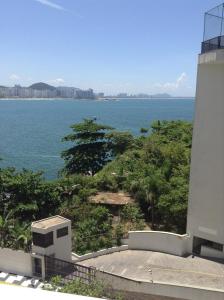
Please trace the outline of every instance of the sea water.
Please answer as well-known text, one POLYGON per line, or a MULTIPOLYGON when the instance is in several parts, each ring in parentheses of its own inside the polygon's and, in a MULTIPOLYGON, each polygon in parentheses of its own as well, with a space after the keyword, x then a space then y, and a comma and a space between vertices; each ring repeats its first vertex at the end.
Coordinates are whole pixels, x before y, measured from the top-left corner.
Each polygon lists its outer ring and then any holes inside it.
POLYGON ((61 152, 69 146, 68 144, 61 142, 62 138, 71 132, 70 125, 81 121, 84 118, 97 118, 97 122, 111 126, 119 130, 129 131, 136 135, 140 134, 140 127, 149 128, 151 123, 155 120, 183 120, 192 121, 194 110, 194 99, 172 99, 123 99, 106 101, 57 99, 53 100, 0 100, 0 159, 0 168, 12 166, 18 169, 26 168, 36 171, 42 170, 46 179, 53 179, 57 177, 58 171, 62 168, 64 163, 60 156, 61 152))

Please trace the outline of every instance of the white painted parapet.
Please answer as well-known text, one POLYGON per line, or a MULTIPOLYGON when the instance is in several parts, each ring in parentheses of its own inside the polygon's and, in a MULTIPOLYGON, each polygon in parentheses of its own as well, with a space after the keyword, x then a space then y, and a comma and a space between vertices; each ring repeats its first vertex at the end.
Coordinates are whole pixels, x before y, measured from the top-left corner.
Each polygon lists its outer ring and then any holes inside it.
POLYGON ((72 253, 72 260, 75 262, 81 261, 89 259, 98 257, 104 255, 111 254, 111 253, 123 251, 128 250, 128 245, 122 245, 122 246, 107 248, 109 249, 103 249, 95 252, 89 253, 79 256, 78 254, 74 253, 72 253))
POLYGON ((179 256, 184 256, 187 252, 189 238, 187 234, 181 235, 173 233, 158 231, 130 231, 129 234, 128 245, 128 249, 133 250, 147 250, 159 252, 162 252, 179 256))
POLYGON ((7 248, 0 248, 0 271, 2 271, 8 273, 13 273, 26 276, 32 276, 32 262, 30 253, 26 253, 20 250, 14 250, 7 248))

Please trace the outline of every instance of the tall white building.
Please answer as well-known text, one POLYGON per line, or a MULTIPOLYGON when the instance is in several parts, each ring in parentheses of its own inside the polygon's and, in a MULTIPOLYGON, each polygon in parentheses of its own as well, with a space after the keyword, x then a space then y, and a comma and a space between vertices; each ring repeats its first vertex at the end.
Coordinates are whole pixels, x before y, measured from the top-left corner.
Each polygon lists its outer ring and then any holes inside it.
POLYGON ((202 44, 202 50, 198 60, 198 66, 195 113, 191 162, 190 186, 188 216, 187 225, 187 231, 190 237, 189 251, 198 254, 219 257, 224 257, 223 247, 224 243, 224 18, 224 4, 216 7, 205 14, 205 25, 204 40, 202 44))
POLYGON ((92 89, 85 90, 77 89, 75 92, 75 97, 81 99, 94 99, 95 97, 94 93, 92 89))

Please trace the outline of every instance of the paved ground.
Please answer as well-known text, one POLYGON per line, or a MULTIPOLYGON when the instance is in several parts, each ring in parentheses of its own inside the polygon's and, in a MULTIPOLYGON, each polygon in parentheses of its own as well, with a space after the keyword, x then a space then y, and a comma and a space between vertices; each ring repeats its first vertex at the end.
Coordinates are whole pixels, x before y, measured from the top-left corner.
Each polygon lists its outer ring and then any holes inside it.
POLYGON ((4 272, 0 272, 0 283, 2 282, 10 284, 19 285, 24 287, 41 288, 43 284, 37 279, 33 279, 33 281, 31 284, 31 279, 33 278, 29 278, 24 276, 13 274, 6 273, 4 272), (33 286, 32 284, 33 282, 33 286))
POLYGON ((223 263, 197 257, 192 258, 191 256, 185 258, 157 252, 128 250, 105 255, 80 262, 84 265, 96 267, 98 269, 102 270, 133 279, 147 281, 155 281, 175 284, 197 286, 209 288, 214 288, 224 290, 224 260, 223 263))

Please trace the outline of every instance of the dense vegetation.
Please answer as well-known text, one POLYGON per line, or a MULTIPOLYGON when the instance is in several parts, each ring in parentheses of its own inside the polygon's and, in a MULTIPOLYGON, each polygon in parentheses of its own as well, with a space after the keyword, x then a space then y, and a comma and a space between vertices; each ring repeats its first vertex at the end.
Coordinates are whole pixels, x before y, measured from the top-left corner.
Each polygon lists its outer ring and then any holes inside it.
POLYGON ((64 283, 62 278, 60 276, 56 276, 52 278, 50 282, 44 285, 44 289, 46 290, 55 291, 72 294, 76 294, 84 296, 94 297, 106 299, 120 300, 124 299, 121 293, 116 292, 109 286, 102 282, 98 280, 93 281, 88 284, 87 284, 80 280, 75 280, 65 283, 64 283))
POLYGON ((151 222, 151 227, 157 229, 172 230, 180 233, 185 231, 188 190, 192 128, 192 124, 181 121, 165 121, 161 122, 159 121, 152 124, 150 136, 143 136, 135 139, 135 144, 122 155, 118 156, 101 171, 97 175, 97 179, 102 190, 108 189, 115 191, 122 189, 128 191, 137 200, 146 219, 151 222))
POLYGON ((0 169, 0 246, 29 249, 31 239, 29 230, 31 221, 57 214, 64 216, 72 220, 74 243, 73 250, 79 253, 83 253, 111 246, 115 243, 119 244, 122 236, 130 229, 144 229, 147 223, 152 229, 169 230, 180 233, 185 232, 188 190, 189 170, 192 128, 191 124, 183 121, 158 121, 153 123, 149 135, 147 130, 142 127, 140 136, 134 137, 128 132, 119 132, 108 126, 99 124, 94 120, 85 120, 81 123, 72 125, 73 133, 65 137, 63 141, 69 141, 71 147, 61 155, 65 158, 65 166, 60 178, 51 182, 44 180, 42 173, 36 173, 27 170, 17 171, 13 169, 0 169), (116 192, 120 190, 128 192, 136 199, 136 204, 125 206, 121 212, 119 223, 114 222, 112 213, 103 206, 88 203, 89 197, 99 191, 111 191, 116 192))

